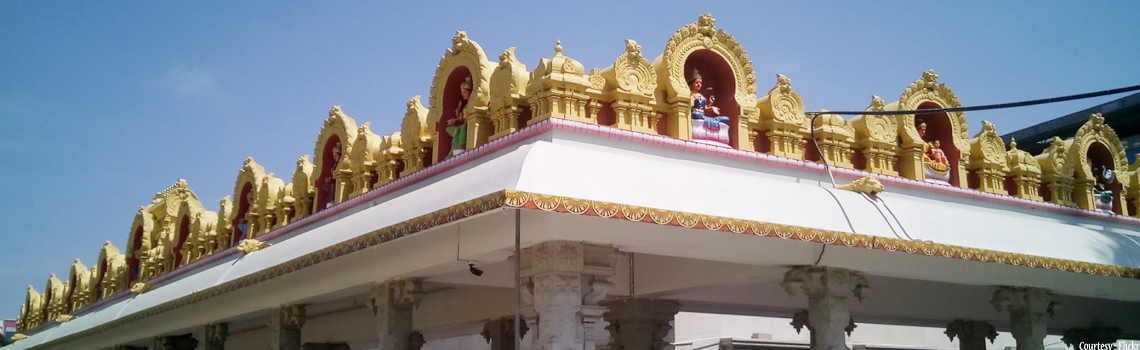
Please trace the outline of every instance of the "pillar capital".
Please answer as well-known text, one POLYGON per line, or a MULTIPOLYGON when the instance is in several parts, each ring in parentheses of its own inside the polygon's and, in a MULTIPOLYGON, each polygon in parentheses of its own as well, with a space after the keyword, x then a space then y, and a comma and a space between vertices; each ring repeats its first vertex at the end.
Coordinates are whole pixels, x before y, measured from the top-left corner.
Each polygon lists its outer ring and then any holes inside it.
POLYGON ((991 301, 991 305, 1000 312, 1009 313, 1011 333, 1017 341, 1017 350, 1044 350, 1044 340, 1047 330, 1046 326, 1047 316, 1052 317, 1058 308, 1058 304, 1053 301, 1053 294, 1044 289, 1032 287, 1001 287, 994 291, 991 301))
MULTIPOLYGON (((371 305, 369 305, 375 316, 380 349, 406 350, 416 344, 413 337, 420 333, 412 331, 413 309, 421 302, 422 288, 421 281, 414 279, 393 279, 374 285, 371 294, 371 305)), ((419 335, 419 345, 422 346, 422 335, 419 335)))
POLYGON ((397 309, 411 309, 418 305, 421 300, 422 290, 422 284, 419 280, 413 279, 395 279, 375 284, 372 289, 371 307, 375 313, 378 308, 385 307, 389 307, 397 309))
POLYGON ((611 350, 651 349, 656 350, 663 349, 669 344, 664 339, 672 328, 671 323, 680 309, 680 304, 674 301, 664 300, 640 299, 634 298, 614 301, 603 303, 609 309, 605 314, 605 320, 610 324, 605 328, 610 331, 611 345, 611 350))
MULTIPOLYGON (((490 345, 492 350, 516 350, 515 346, 514 317, 504 317, 497 319, 487 321, 481 334, 490 345)), ((525 322, 520 322, 520 338, 526 335, 529 329, 525 322)))
POLYGON ((987 322, 962 319, 956 319, 948 324, 944 333, 952 342, 956 336, 959 340, 959 346, 960 350, 986 350, 985 340, 989 338, 991 345, 998 335, 994 326, 987 322))
POLYGON ((843 268, 820 266, 793 268, 786 273, 781 285, 793 298, 799 290, 808 297, 808 310, 805 315, 797 314, 793 319, 792 325, 798 329, 806 325, 812 333, 812 350, 848 350, 845 337, 854 329, 854 323, 847 304, 848 298, 853 295, 861 301, 870 295, 871 288, 867 280, 860 272, 843 268))
POLYGON ((606 298, 613 285, 609 278, 613 276, 617 262, 621 255, 613 247, 585 244, 581 242, 563 241, 548 241, 523 249, 519 258, 523 286, 522 295, 523 308, 522 314, 530 331, 525 340, 529 348, 557 348, 592 349, 603 333, 600 324, 606 309, 598 304, 606 298))
POLYGON ((152 340, 151 350, 195 350, 198 344, 198 340, 194 339, 192 334, 184 334, 186 335, 174 336, 166 336, 154 337, 152 340))
POLYGON ((302 305, 283 305, 273 310, 270 317, 271 349, 276 350, 299 350, 301 347, 301 328, 304 324, 306 320, 306 308, 302 305))
POLYGON ((793 297, 800 291, 810 298, 837 297, 845 299, 853 294, 861 301, 870 295, 871 288, 865 277, 857 271, 835 267, 819 266, 817 267, 800 267, 794 268, 785 273, 781 286, 793 297))
POLYGON ((223 350, 225 342, 228 337, 228 323, 215 323, 205 325, 202 329, 202 343, 204 343, 204 350, 223 350))

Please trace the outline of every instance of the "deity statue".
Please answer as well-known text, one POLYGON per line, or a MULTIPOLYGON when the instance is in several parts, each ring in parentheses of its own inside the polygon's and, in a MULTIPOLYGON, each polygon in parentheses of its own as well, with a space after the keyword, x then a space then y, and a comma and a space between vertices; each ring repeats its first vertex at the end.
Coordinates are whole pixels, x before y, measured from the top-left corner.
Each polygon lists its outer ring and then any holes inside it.
POLYGON ((704 124, 705 129, 714 132, 720 131, 721 124, 726 124, 730 121, 729 117, 721 115, 720 109, 715 106, 715 96, 712 96, 711 87, 707 90, 710 96, 706 97, 700 92, 703 86, 703 80, 699 72, 694 69, 693 74, 688 82, 693 100, 692 107, 691 118, 695 120, 702 120, 704 124))
POLYGON ((468 76, 460 86, 460 100, 457 107, 454 112, 452 117, 447 120, 447 126, 444 130, 452 137, 451 148, 451 152, 446 156, 449 157, 462 153, 465 149, 467 136, 467 126, 464 111, 470 98, 472 89, 472 80, 468 76))
POLYGON ((244 201, 245 213, 238 213, 241 215, 236 219, 236 223, 235 227, 238 232, 238 240, 244 239, 248 237, 249 226, 248 221, 246 215, 251 209, 253 204, 253 200, 252 191, 250 191, 245 193, 245 197, 240 200, 244 201))
POLYGON ((329 169, 329 174, 320 185, 322 190, 325 195, 322 199, 324 203, 319 203, 323 207, 320 209, 326 209, 332 206, 335 200, 336 180, 332 173, 336 171, 342 158, 341 144, 338 139, 333 145, 331 159, 332 165, 329 169))
POLYGON ((1115 171, 1104 165, 1093 167, 1093 174, 1095 178, 1095 183, 1093 191, 1097 209, 1108 211, 1112 211, 1113 191, 1109 186, 1113 185, 1116 181, 1115 171))
POLYGON ((928 141, 926 136, 928 127, 927 123, 920 119, 916 119, 916 130, 923 142, 923 155, 924 171, 928 180, 938 180, 941 182, 949 182, 950 166, 948 158, 945 153, 941 148, 940 140, 928 141))

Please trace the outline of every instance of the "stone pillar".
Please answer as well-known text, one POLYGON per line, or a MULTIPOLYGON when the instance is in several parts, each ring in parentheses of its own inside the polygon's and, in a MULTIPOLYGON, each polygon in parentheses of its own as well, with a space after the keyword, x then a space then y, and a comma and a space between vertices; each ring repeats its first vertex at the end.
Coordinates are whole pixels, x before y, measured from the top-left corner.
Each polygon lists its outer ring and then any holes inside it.
MULTIPOLYGON (((805 326, 809 331, 809 340, 810 338, 809 346, 813 347, 817 344, 816 337, 818 335, 814 330, 810 323, 810 319, 808 310, 801 310, 793 315, 791 325, 794 327, 798 335, 805 326)), ((844 330, 849 337, 853 331, 857 326, 851 318, 844 330)))
POLYGON ((270 322, 271 344, 271 349, 276 350, 300 350, 302 345, 301 340, 301 329, 306 319, 305 317, 306 311, 305 307, 300 305, 286 305, 273 310, 270 322))
POLYGON ((798 267, 787 272, 781 284, 790 295, 794 296, 801 289, 808 298, 808 312, 807 319, 814 341, 813 350, 850 350, 846 345, 845 332, 853 323, 847 303, 848 298, 853 295, 861 301, 870 294, 870 287, 866 279, 858 272, 846 269, 833 267, 798 267))
POLYGON ((529 331, 523 341, 523 349, 578 349, 593 350, 601 332, 601 320, 606 308, 597 305, 614 285, 608 280, 612 275, 619 256, 612 247, 592 246, 579 242, 554 241, 544 242, 523 250, 520 261, 523 280, 523 312, 529 331))
POLYGON ((1052 294, 1046 290, 1040 288, 1026 287, 1001 287, 994 292, 991 303, 999 312, 1009 312, 1011 333, 1016 340, 1017 350, 1044 350, 1044 339, 1047 334, 1046 323, 1046 316, 1052 316, 1056 308, 1052 294))
POLYGON ((151 350, 195 350, 199 342, 194 338, 192 334, 184 334, 186 335, 174 336, 153 337, 151 350))
POLYGON ((413 333, 413 308, 418 304, 422 287, 419 281, 408 279, 396 279, 377 284, 372 289, 372 307, 377 323, 377 330, 380 350, 407 350, 413 333))
POLYGON ((674 301, 643 299, 627 299, 623 300, 604 303, 608 310, 604 318, 609 324, 606 328, 610 333, 610 350, 658 350, 663 349, 670 344, 664 339, 672 328, 671 323, 679 310, 680 304, 674 301))
POLYGON ((948 324, 945 333, 952 342, 956 336, 959 338, 959 350, 986 350, 985 340, 989 339, 992 345, 997 335, 997 333, 994 326, 987 322, 962 319, 956 319, 948 324))
POLYGON ((209 324, 204 327, 202 331, 203 338, 201 342, 204 344, 204 350, 225 350, 225 343, 228 337, 228 323, 218 323, 216 324, 209 324))
MULTIPOLYGON (((515 350, 514 318, 512 316, 493 320, 486 322, 483 332, 481 334, 490 345, 492 350, 515 350)), ((521 321, 520 328, 521 335, 525 336, 528 330, 526 323, 521 321)))
POLYGON ((1122 329, 1117 327, 1092 327, 1090 328, 1073 328, 1065 331, 1062 340, 1065 344, 1077 350, 1082 349, 1082 344, 1104 344, 1109 343, 1114 344, 1119 340, 1122 334, 1122 329))

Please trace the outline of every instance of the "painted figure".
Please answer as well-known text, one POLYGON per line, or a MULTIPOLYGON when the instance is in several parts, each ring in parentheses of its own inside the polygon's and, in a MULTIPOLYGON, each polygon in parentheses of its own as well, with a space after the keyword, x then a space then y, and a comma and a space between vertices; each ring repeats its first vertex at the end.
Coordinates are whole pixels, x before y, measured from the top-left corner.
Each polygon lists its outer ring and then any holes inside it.
MULTIPOLYGON (((247 215, 244 214, 237 218, 236 228, 238 231, 238 241, 248 238, 248 234, 249 224, 247 220, 247 215)), ((246 193, 243 199, 247 213, 252 209, 253 201, 252 191, 246 193)))
POLYGON ((325 177, 324 182, 321 184, 322 190, 325 195, 322 199, 324 203, 322 203, 323 209, 327 209, 333 205, 335 201, 336 182, 335 177, 332 173, 338 169, 342 156, 341 146, 339 140, 333 145, 331 158, 332 164, 327 177, 325 177))
POLYGON ((926 155, 930 160, 930 162, 941 165, 944 167, 949 167, 949 162, 944 152, 940 147, 940 140, 934 140, 933 142, 929 143, 926 155))
POLYGON ((726 125, 730 121, 729 117, 721 115, 718 107, 714 106, 716 96, 712 96, 710 88, 710 96, 707 97, 700 93, 703 84, 703 80, 699 72, 694 69, 693 74, 688 82, 693 100, 691 116, 693 120, 703 120, 705 129, 715 132, 719 130, 722 123, 726 125))
POLYGON ((462 153, 465 149, 467 136, 467 126, 464 111, 467 104, 471 96, 472 86, 471 78, 469 77, 460 85, 460 101, 452 117, 447 120, 447 126, 445 130, 452 138, 451 147, 451 151, 448 155, 448 157, 462 153))
POLYGON ((1103 165, 1100 166, 1097 166, 1092 168, 1095 178, 1095 185, 1093 191, 1095 200, 1098 208, 1103 209, 1106 207, 1110 212, 1113 198, 1113 190, 1109 187, 1114 184, 1116 180, 1115 171, 1103 165))

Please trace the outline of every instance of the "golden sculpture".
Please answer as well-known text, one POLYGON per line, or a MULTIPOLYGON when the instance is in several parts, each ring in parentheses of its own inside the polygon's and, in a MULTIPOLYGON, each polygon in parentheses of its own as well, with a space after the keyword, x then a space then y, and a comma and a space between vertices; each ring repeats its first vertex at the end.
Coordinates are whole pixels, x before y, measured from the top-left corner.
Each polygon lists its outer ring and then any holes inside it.
POLYGON ((868 176, 853 181, 847 184, 836 186, 837 189, 852 191, 866 194, 872 198, 877 198, 877 194, 885 191, 885 188, 877 178, 868 176))
POLYGON ((249 254, 258 251, 268 244, 267 243, 254 239, 245 239, 240 242, 237 249, 244 254, 249 254))

